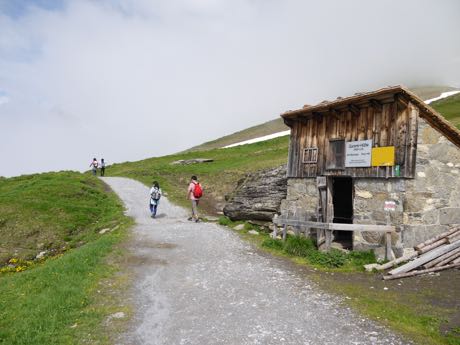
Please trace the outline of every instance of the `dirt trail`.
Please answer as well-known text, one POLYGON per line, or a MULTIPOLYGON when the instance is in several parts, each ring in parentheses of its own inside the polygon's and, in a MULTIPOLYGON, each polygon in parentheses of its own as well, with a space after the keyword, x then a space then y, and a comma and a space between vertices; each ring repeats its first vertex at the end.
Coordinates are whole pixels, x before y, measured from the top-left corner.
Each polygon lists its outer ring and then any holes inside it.
POLYGON ((260 254, 231 231, 212 223, 194 223, 187 221, 187 212, 182 208, 172 205, 165 197, 160 201, 158 218, 150 219, 148 209, 148 188, 138 182, 123 178, 103 178, 125 202, 128 215, 134 217, 137 224, 133 230, 135 239, 131 248, 136 278, 130 295, 136 311, 130 330, 119 339, 118 344, 153 344, 164 345, 183 344, 230 344, 234 345, 253 344, 409 344, 381 326, 358 315, 342 305, 339 298, 325 293, 298 271, 289 269, 280 259, 260 254))

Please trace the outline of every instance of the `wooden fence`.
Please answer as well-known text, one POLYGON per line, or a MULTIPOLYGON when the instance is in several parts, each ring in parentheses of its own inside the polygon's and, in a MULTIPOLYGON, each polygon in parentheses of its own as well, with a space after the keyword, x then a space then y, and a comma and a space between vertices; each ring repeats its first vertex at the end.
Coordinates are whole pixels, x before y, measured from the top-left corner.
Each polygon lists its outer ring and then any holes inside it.
MULTIPOLYGON (((327 251, 330 249, 332 240, 332 231, 360 231, 383 232, 385 233, 386 258, 390 260, 391 258, 391 233, 396 231, 395 226, 387 225, 378 225, 356 224, 328 223, 308 221, 305 220, 289 218, 284 216, 275 216, 273 219, 273 223, 283 228, 282 233, 283 242, 286 238, 287 232, 287 226, 300 227, 305 228, 305 234, 310 228, 319 230, 321 229, 325 231, 325 250, 327 251)), ((277 235, 277 227, 275 227, 275 238, 277 235)))

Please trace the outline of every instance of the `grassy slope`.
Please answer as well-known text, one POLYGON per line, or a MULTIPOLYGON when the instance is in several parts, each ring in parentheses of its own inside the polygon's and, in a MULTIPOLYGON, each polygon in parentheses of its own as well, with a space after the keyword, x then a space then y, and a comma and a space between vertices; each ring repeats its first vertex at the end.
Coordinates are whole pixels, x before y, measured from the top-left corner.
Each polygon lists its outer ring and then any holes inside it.
POLYGON ((283 137, 272 140, 228 149, 214 149, 198 153, 200 157, 214 159, 214 162, 210 163, 187 165, 173 165, 169 163, 182 159, 197 158, 197 152, 189 152, 134 162, 110 165, 106 171, 106 175, 132 177, 150 186, 153 180, 158 180, 163 189, 167 192, 172 200, 182 205, 186 205, 185 194, 191 175, 197 175, 204 187, 206 196, 203 200, 202 205, 211 213, 221 210, 224 201, 222 197, 232 191, 238 180, 249 172, 285 164, 287 160, 288 146, 288 137, 283 137))
POLYGON ((72 172, 62 172, 28 175, 0 180, 0 236, 2 240, 0 246, 0 263, 13 256, 26 259, 31 259, 42 250, 55 250, 60 251, 64 247, 73 247, 90 239, 98 229, 114 225, 123 207, 107 193, 107 187, 96 178, 72 172))
POLYGON ((280 118, 274 120, 266 122, 262 124, 248 128, 212 141, 207 142, 202 144, 198 146, 193 147, 186 151, 199 151, 208 150, 212 149, 219 148, 232 144, 247 140, 260 137, 278 132, 285 131, 289 129, 284 123, 282 119, 280 118))
POLYGON ((456 94, 447 98, 436 101, 429 105, 439 112, 448 120, 453 123, 456 127, 460 129, 460 94, 456 94))
POLYGON ((130 224, 130 220, 123 215, 123 207, 114 193, 110 192, 102 182, 91 176, 68 172, 25 176, 0 180, 0 217, 3 221, 0 226, 3 253, 11 253, 19 246, 17 256, 29 257, 38 251, 37 243, 45 243, 48 249, 56 248, 62 251, 62 244, 69 248, 64 255, 60 254, 37 263, 32 268, 20 273, 5 273, 0 276, 0 344, 44 344, 109 343, 108 337, 102 328, 102 321, 108 314, 118 310, 117 300, 112 297, 105 300, 109 303, 102 304, 99 297, 107 293, 108 284, 100 284, 105 279, 112 279, 115 267, 107 261, 109 256, 113 256, 113 247, 126 236, 125 228, 130 224), (99 228, 112 228, 119 224, 118 229, 103 235, 98 234, 99 228))

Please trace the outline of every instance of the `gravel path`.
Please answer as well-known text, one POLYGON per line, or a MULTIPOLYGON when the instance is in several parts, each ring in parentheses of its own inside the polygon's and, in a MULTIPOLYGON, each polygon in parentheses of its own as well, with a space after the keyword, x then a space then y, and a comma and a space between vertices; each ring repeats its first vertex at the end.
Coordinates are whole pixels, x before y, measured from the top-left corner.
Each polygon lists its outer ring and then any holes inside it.
POLYGON ((153 344, 158 345, 261 344, 408 344, 384 328, 356 314, 342 305, 340 298, 323 293, 298 270, 290 269, 283 260, 261 254, 231 231, 215 224, 207 223, 194 223, 187 221, 188 211, 173 205, 165 197, 160 201, 158 218, 150 219, 148 208, 148 188, 138 182, 123 178, 103 178, 125 202, 128 215, 134 217, 137 223, 133 230, 135 239, 131 248, 133 265, 137 279, 130 294, 136 311, 131 329, 117 342, 124 345, 153 344))

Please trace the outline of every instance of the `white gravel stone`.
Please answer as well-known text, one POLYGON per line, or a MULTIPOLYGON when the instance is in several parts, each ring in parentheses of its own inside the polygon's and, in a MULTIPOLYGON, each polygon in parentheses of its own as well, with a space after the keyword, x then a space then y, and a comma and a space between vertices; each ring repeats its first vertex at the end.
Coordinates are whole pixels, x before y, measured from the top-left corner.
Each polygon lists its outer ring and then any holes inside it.
POLYGON ((125 318, 125 313, 123 312, 119 312, 112 314, 110 317, 113 319, 121 319, 125 318))
POLYGON ((239 224, 235 226, 234 229, 238 231, 244 230, 245 225, 243 224, 239 224))

